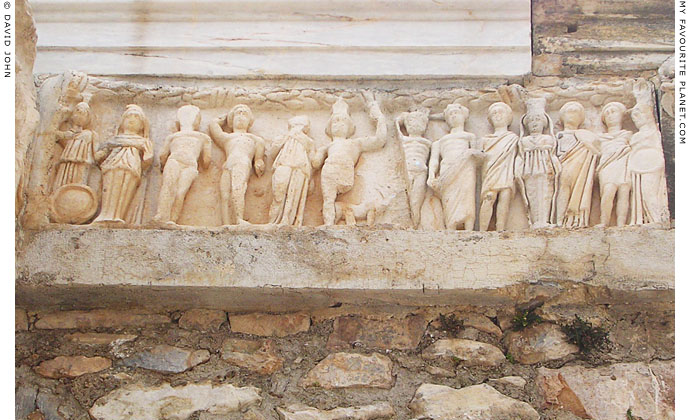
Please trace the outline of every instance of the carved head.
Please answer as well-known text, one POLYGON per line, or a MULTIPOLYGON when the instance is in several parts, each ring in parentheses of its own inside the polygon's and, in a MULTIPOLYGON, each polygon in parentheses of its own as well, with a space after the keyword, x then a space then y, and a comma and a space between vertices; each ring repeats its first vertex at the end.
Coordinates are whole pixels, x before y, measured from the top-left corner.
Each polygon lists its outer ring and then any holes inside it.
POLYGON ((143 109, 139 106, 134 104, 126 105, 125 111, 122 115, 120 124, 118 130, 118 134, 135 134, 147 138, 149 137, 149 123, 144 113, 143 109))
POLYGON ((585 110, 583 106, 579 103, 574 101, 570 101, 563 105, 559 111, 560 118, 564 125, 569 125, 573 126, 578 127, 584 122, 585 118, 585 110))
POLYGON ((497 102, 488 107, 488 118, 494 128, 501 127, 509 126, 513 119, 513 114, 512 110, 510 106, 503 102, 497 102))
POLYGON ((451 128, 455 128, 463 125, 467 119, 469 115, 469 109, 459 104, 452 103, 447 106, 444 111, 444 117, 446 122, 451 128))
POLYGON ((405 113, 403 119, 408 135, 413 136, 422 136, 426 130, 428 124, 429 118, 429 108, 423 108, 421 109, 405 113))
POLYGON ((543 134, 546 127, 548 127, 552 130, 551 120, 550 119, 546 112, 546 98, 531 98, 526 101, 527 112, 521 119, 521 134, 524 127, 530 135, 543 134))
POLYGON ((651 123, 656 123, 654 116, 654 112, 651 106, 642 103, 638 103, 632 108, 631 117, 635 126, 639 129, 651 123))
POLYGON ((178 131, 183 127, 186 129, 190 129, 195 131, 199 129, 201 121, 201 114, 200 110, 197 106, 191 105, 186 105, 179 108, 177 112, 177 116, 176 125, 178 131))
POLYGON ((90 106, 85 102, 79 102, 75 107, 72 113, 71 117, 71 121, 76 125, 80 127, 86 127, 90 124, 91 120, 91 113, 90 106))
POLYGON ((601 116, 602 120, 607 127, 618 127, 622 125, 623 120, 625 113, 627 109, 626 106, 619 102, 612 102, 605 105, 602 109, 601 116))
POLYGON ((349 107, 345 101, 340 97, 332 106, 332 113, 327 124, 325 132, 329 137, 333 138, 337 137, 348 138, 355 134, 355 127, 354 122, 350 116, 349 111, 349 107))
POLYGON ((309 118, 305 115, 302 115, 291 118, 288 122, 288 128, 290 131, 295 128, 299 129, 305 134, 309 133, 310 127, 310 123, 309 118))
POLYGON ((248 130, 254 122, 254 118, 253 114, 251 110, 247 105, 243 104, 238 104, 233 107, 230 111, 227 116, 227 124, 231 132, 237 129, 244 130, 248 130))

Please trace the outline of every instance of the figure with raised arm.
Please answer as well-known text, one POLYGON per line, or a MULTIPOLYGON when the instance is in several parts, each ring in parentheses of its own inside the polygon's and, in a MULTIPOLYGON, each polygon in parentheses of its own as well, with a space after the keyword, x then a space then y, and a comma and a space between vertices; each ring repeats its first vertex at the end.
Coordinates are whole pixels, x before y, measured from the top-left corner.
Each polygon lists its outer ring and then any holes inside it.
POLYGON ((198 107, 191 105, 185 105, 178 109, 177 114, 176 126, 178 131, 168 136, 165 140, 160 156, 161 168, 163 172, 163 179, 158 201, 158 208, 154 220, 166 223, 171 222, 176 223, 180 216, 186 196, 192 184, 199 174, 197 161, 201 160, 201 166, 205 169, 210 165, 212 142, 209 136, 199 131, 201 120, 201 113, 198 107))
POLYGON ((446 230, 473 230, 476 217, 476 179, 477 165, 481 163, 485 155, 481 150, 472 149, 471 145, 475 138, 474 134, 465 131, 464 126, 469 114, 469 109, 459 104, 449 104, 445 109, 443 114, 446 122, 451 129, 449 134, 442 137, 432 144, 427 184, 441 200, 446 230))
POLYGON ((488 118, 494 128, 494 133, 485 135, 481 140, 483 152, 487 155, 482 166, 482 182, 480 196, 480 220, 479 225, 480 231, 487 231, 495 208, 496 222, 496 231, 502 231, 506 229, 510 206, 512 200, 515 193, 515 160, 517 153, 519 136, 508 129, 513 120, 513 112, 509 105, 502 102, 498 102, 491 105, 488 109, 488 118))
POLYGON ((332 105, 332 113, 326 128, 326 134, 334 140, 328 145, 319 149, 316 161, 318 167, 324 161, 321 175, 321 183, 323 198, 323 216, 325 225, 334 225, 336 214, 335 202, 338 195, 350 191, 354 185, 355 173, 355 167, 362 153, 375 151, 381 149, 385 146, 387 131, 386 120, 373 96, 369 95, 368 101, 369 115, 376 123, 376 135, 352 138, 355 132, 355 125, 349 114, 349 108, 346 102, 340 98, 332 105))
POLYGON ((585 120, 585 109, 580 103, 572 101, 563 105, 558 113, 563 124, 563 130, 556 135, 557 140, 556 155, 562 164, 557 202, 557 225, 568 228, 580 228, 589 226, 593 189, 597 165, 600 152, 600 141, 597 135, 590 131, 579 128, 585 120))
POLYGON ((265 140, 261 137, 247 132, 254 120, 253 113, 247 105, 239 104, 232 108, 228 114, 220 116, 210 123, 209 129, 211 137, 225 152, 226 160, 223 166, 220 183, 221 209, 222 221, 224 225, 247 223, 244 219, 244 204, 248 181, 253 167, 255 173, 259 177, 263 174, 265 167, 264 157, 265 153, 265 140), (225 123, 231 132, 225 132, 221 127, 225 123))
POLYGON ((422 109, 403 113, 396 119, 395 124, 398 137, 402 144, 403 150, 405 157, 405 163, 408 180, 408 199, 410 207, 413 225, 416 229, 419 226, 421 214, 421 208, 424 201, 427 189, 426 181, 428 176, 428 168, 427 163, 430 155, 431 141, 423 137, 426 130, 429 119, 429 109, 423 107, 422 109), (407 135, 403 134, 402 127, 404 125, 407 135))

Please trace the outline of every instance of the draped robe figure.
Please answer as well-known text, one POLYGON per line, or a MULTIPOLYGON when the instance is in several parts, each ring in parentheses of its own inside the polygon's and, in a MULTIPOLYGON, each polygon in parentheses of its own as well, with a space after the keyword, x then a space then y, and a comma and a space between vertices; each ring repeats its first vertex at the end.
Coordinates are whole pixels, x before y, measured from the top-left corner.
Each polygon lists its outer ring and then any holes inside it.
POLYGON ((627 108, 622 103, 613 102, 604 106, 602 110, 602 119, 608 128, 607 132, 600 135, 601 154, 597 170, 601 200, 601 220, 599 226, 608 226, 613 208, 614 200, 616 201, 616 226, 622 226, 626 224, 628 217, 630 194, 630 179, 628 169, 628 163, 630 155, 630 141, 633 133, 621 128, 623 116, 627 108))
POLYGON ((556 140, 553 134, 551 121, 545 111, 545 101, 528 102, 528 110, 521 120, 521 133, 518 145, 519 159, 516 164, 523 198, 528 212, 528 220, 532 228, 541 228, 554 226, 556 222, 556 203, 561 166, 559 161, 555 156, 556 140), (546 124, 550 127, 548 134, 543 133, 546 124), (525 125, 530 135, 525 136, 523 132, 525 125))
POLYGON ((97 153, 97 160, 102 161, 100 165, 103 175, 101 212, 94 222, 106 222, 125 223, 125 218, 130 205, 140 183, 142 174, 151 164, 153 157, 153 148, 149 136, 149 124, 142 109, 136 105, 128 105, 122 116, 121 122, 116 136, 101 145, 97 153))
POLYGON ((631 185, 630 225, 638 225, 663 222, 664 209, 665 203, 663 193, 665 187, 664 178, 665 163, 661 146, 661 134, 656 124, 652 108, 647 105, 638 103, 633 109, 631 116, 639 131, 632 135, 630 142, 631 149, 628 168, 631 185))
POLYGON ((91 120, 90 109, 89 105, 85 101, 77 104, 71 118, 72 122, 72 128, 68 131, 59 131, 57 134, 58 140, 63 148, 58 164, 53 186, 53 192, 66 184, 80 184, 84 185, 88 184, 89 173, 91 168, 95 163, 94 154, 94 148, 97 140, 97 136, 95 132, 87 128, 91 120))
POLYGON ((557 143, 556 154, 562 164, 562 170, 560 177, 559 194, 557 204, 557 225, 569 228, 589 227, 593 188, 600 149, 598 137, 590 131, 578 128, 584 120, 584 108, 578 102, 568 102, 561 109, 561 119, 564 123, 565 129, 557 134, 557 143))
POLYGON ((498 102, 490 106, 488 111, 490 120, 495 129, 494 134, 488 134, 482 138, 482 149, 486 156, 482 166, 482 182, 480 196, 480 230, 487 231, 493 212, 494 204, 498 201, 496 212, 496 229, 500 231, 504 230, 507 222, 510 203, 515 192, 515 160, 517 153, 517 147, 519 139, 518 135, 508 130, 508 125, 512 122, 513 116, 512 110, 506 103, 498 102))
POLYGON ((274 224, 302 226, 305 207, 313 169, 316 164, 316 151, 314 141, 307 135, 310 126, 308 116, 297 116, 288 121, 288 134, 284 137, 278 153, 273 163, 274 172, 272 178, 273 200, 270 211, 270 222, 274 224))
POLYGON ((442 203, 446 230, 473 230, 476 217, 475 197, 476 191, 476 174, 477 164, 484 155, 481 151, 471 149, 471 143, 475 138, 474 134, 464 131, 464 125, 469 113, 466 107, 456 104, 449 104, 444 113, 445 119, 451 128, 451 132, 433 143, 430 157, 428 185, 440 198, 442 203))

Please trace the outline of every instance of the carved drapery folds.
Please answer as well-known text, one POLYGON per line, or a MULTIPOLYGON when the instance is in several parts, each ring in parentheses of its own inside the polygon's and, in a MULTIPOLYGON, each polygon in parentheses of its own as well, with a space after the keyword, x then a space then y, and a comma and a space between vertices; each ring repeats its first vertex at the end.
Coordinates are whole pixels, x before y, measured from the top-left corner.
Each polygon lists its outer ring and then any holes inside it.
POLYGON ((35 228, 54 223, 105 225, 109 227, 152 227, 263 225, 307 226, 360 224, 430 230, 510 230, 638 225, 667 226, 669 221, 664 176, 664 160, 649 82, 628 80, 583 83, 571 86, 533 86, 503 85, 476 91, 463 88, 424 90, 232 88, 155 87, 91 77, 72 72, 46 78, 40 91, 42 132, 36 139, 24 223, 35 228))

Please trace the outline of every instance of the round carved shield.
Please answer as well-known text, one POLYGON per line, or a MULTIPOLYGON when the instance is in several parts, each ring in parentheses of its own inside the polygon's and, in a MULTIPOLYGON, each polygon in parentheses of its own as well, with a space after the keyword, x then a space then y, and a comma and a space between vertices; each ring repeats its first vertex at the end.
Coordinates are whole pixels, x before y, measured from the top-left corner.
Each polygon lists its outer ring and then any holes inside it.
POLYGON ((51 207, 53 220, 58 223, 79 224, 85 223, 95 215, 98 205, 95 194, 92 189, 88 186, 80 184, 67 184, 60 187, 53 193, 51 207))

